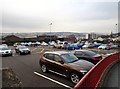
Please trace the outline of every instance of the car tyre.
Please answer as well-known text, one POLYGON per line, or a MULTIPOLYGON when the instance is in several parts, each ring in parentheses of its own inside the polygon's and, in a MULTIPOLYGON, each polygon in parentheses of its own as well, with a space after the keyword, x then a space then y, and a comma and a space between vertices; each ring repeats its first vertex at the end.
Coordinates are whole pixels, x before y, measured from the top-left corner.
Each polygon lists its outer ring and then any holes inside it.
POLYGON ((73 83, 76 84, 78 83, 80 79, 77 73, 71 73, 70 78, 73 83))
POLYGON ((12 52, 10 55, 11 56, 13 56, 12 52))
POLYGON ((47 72, 47 68, 46 65, 42 64, 41 69, 43 73, 46 73, 47 72))
POLYGON ((20 55, 22 55, 22 52, 19 52, 20 55))

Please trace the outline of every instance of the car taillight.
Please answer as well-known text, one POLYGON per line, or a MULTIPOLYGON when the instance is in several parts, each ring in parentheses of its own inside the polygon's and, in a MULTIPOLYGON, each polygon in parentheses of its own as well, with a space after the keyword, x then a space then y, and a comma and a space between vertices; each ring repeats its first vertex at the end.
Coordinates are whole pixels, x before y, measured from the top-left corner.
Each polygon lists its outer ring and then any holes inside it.
POLYGON ((92 58, 92 60, 99 60, 99 58, 92 58))

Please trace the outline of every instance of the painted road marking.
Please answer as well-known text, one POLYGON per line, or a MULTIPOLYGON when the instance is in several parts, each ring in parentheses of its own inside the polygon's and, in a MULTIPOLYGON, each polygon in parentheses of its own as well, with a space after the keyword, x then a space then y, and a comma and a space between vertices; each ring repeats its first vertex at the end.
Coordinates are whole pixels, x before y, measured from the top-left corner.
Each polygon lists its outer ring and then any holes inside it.
POLYGON ((31 52, 35 51, 37 48, 35 48, 31 50, 31 52))
POLYGON ((42 77, 51 81, 60 85, 70 89, 74 89, 73 88, 69 86, 57 81, 53 79, 48 77, 36 72, 33 73, 35 74, 42 77))
POLYGON ((43 48, 41 51, 41 54, 44 50, 43 48))

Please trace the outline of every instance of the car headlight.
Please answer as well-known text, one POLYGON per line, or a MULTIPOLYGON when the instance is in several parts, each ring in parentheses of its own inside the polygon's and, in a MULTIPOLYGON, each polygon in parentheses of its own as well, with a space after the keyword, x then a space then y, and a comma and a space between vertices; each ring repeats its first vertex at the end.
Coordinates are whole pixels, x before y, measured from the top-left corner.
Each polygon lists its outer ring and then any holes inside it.
POLYGON ((80 70, 80 71, 83 75, 88 72, 86 71, 88 70, 80 70))
POLYGON ((20 52, 24 52, 24 50, 20 50, 20 52))

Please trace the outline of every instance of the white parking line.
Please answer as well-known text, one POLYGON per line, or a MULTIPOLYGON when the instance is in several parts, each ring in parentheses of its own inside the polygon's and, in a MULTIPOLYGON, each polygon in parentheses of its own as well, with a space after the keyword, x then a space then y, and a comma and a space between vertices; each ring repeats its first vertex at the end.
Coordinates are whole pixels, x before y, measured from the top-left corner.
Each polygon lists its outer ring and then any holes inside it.
POLYGON ((42 49, 41 53, 45 50, 43 49, 42 49))
POLYGON ((59 82, 53 79, 48 77, 36 72, 33 73, 35 74, 42 77, 51 81, 60 85, 70 89, 74 89, 73 88, 69 86, 59 82))
POLYGON ((31 52, 35 51, 37 48, 35 48, 31 50, 31 52))

